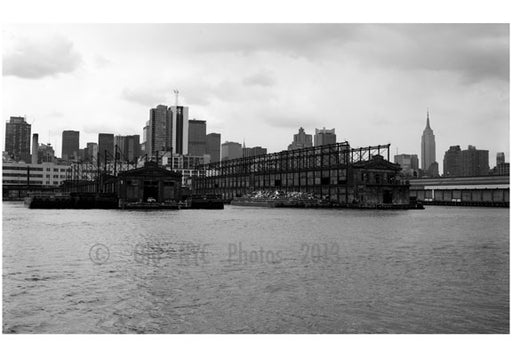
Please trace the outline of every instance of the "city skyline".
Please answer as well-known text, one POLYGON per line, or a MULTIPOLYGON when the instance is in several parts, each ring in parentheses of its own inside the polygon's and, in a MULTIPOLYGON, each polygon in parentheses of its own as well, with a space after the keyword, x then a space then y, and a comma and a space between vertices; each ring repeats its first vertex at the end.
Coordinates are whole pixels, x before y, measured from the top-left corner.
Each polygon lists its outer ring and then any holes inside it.
POLYGON ((209 132, 222 132, 223 141, 246 141, 247 146, 265 146, 271 152, 285 150, 293 133, 301 126, 310 134, 317 128, 330 127, 340 133, 338 141, 348 140, 352 146, 391 143, 394 153, 420 154, 420 136, 424 127, 425 109, 429 107, 431 123, 436 133, 436 155, 442 172, 441 155, 452 145, 472 145, 489 150, 490 158, 503 151, 508 157, 508 82, 508 27, 504 25, 347 25, 123 25, 10 26, 5 29, 6 44, 3 58, 6 104, 2 109, 5 122, 11 116, 26 115, 41 143, 51 142, 56 152, 61 152, 60 137, 63 130, 80 130, 80 147, 95 141, 100 131, 120 135, 141 135, 148 109, 160 104, 174 105, 173 87, 180 90, 180 105, 190 106, 189 119, 207 120, 209 132), (133 39, 117 44, 112 40, 122 33, 133 39), (49 91, 53 101, 41 99, 42 87, 49 91), (29 58, 37 52, 42 60, 36 63, 29 58))

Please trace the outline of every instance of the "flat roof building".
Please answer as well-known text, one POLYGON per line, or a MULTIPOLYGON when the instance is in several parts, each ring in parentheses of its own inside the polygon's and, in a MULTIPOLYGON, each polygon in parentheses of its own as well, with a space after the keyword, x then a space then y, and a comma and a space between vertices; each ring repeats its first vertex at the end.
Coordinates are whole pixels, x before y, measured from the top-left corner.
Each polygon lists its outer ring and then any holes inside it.
POLYGON ((211 133, 206 135, 206 154, 211 156, 210 157, 210 162, 219 162, 221 158, 220 151, 221 153, 221 134, 217 133, 211 133))
POLYGON ((324 145, 335 144, 336 142, 336 138, 335 129, 326 129, 325 127, 322 129, 315 129, 314 144, 314 146, 320 146, 324 145))
POLYGON ((26 122, 24 117, 15 117, 11 116, 10 121, 6 123, 5 140, 5 150, 12 159, 17 162, 19 161, 23 161, 27 163, 31 162, 30 144, 31 138, 31 125, 26 122))
POLYGON ((80 159, 79 155, 80 151, 79 150, 79 131, 70 130, 66 130, 62 132, 62 154, 61 156, 63 160, 78 160, 80 159))
POLYGON ((226 141, 228 142, 223 143, 221 152, 222 156, 222 161, 230 160, 240 158, 242 157, 243 153, 241 144, 236 142, 232 142, 226 141))
POLYGON ((205 120, 198 120, 194 119, 188 121, 189 128, 188 129, 188 154, 194 156, 204 156, 207 152, 206 147, 207 145, 206 140, 207 134, 206 136, 207 126, 205 120))

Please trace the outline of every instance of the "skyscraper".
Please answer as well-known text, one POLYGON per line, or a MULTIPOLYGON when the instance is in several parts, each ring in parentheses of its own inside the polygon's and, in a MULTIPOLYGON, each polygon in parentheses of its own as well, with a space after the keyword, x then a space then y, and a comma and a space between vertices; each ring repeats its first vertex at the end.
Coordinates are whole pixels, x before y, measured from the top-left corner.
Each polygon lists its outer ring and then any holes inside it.
POLYGON ((5 140, 5 150, 14 161, 23 161, 30 164, 31 158, 30 151, 31 129, 31 125, 26 122, 24 117, 10 117, 10 121, 6 123, 5 140))
POLYGON ((232 142, 226 142, 222 144, 222 161, 234 159, 239 158, 241 158, 243 153, 242 150, 242 146, 240 143, 232 142))
POLYGON ((55 153, 53 148, 50 143, 46 144, 40 144, 38 150, 38 163, 42 163, 53 162, 55 161, 55 153))
POLYGON ((97 160, 98 148, 98 144, 93 142, 89 142, 85 145, 87 146, 86 161, 87 161, 95 163, 97 160))
POLYGON ((188 136, 188 154, 192 156, 202 156, 206 154, 206 121, 202 120, 194 120, 188 120, 189 127, 188 136))
POLYGON ((326 129, 325 127, 322 129, 315 129, 314 144, 314 146, 320 146, 324 145, 335 144, 336 140, 335 129, 326 129))
POLYGON ((150 157, 155 156, 157 151, 172 151, 172 114, 170 108, 164 105, 159 105, 155 108, 150 109, 150 117, 144 129, 144 134, 143 136, 145 153, 150 157))
POLYGON ((142 146, 145 153, 149 156, 155 156, 158 151, 171 152, 186 155, 188 152, 188 107, 178 106, 168 107, 164 105, 159 105, 155 108, 150 109, 150 119, 147 121, 143 131, 143 142, 142 146))
POLYGON ((497 166, 501 164, 505 163, 505 153, 503 152, 498 152, 496 158, 496 164, 497 166))
POLYGON ((137 161, 140 156, 140 135, 133 135, 125 136, 117 135, 114 139, 114 144, 117 148, 118 158, 120 161, 133 163, 137 161))
POLYGON ((206 154, 210 155, 210 162, 219 162, 221 157, 220 155, 221 145, 221 134, 217 133, 211 133, 206 136, 206 154))
POLYGON ((100 159, 98 164, 101 164, 105 162, 105 159, 107 162, 113 160, 114 146, 114 135, 106 133, 100 133, 98 136, 98 151, 100 159))
POLYGON ((294 134, 294 138, 292 143, 288 146, 288 150, 292 150, 304 148, 308 148, 313 146, 312 141, 312 135, 310 134, 306 134, 303 128, 301 127, 300 126, 298 133, 299 134, 294 134))
POLYGON ((62 154, 61 156, 63 160, 79 160, 79 131, 69 130, 65 130, 62 134, 62 154))
POLYGON ((188 116, 188 107, 180 106, 172 106, 168 108, 170 108, 172 115, 172 143, 173 153, 181 154, 184 155, 188 154, 189 123, 188 116))
POLYGON ((418 156, 415 154, 402 154, 394 156, 394 162, 401 166, 403 175, 411 177, 416 177, 418 174, 419 165, 418 156))
POLYGON ((435 136, 432 129, 430 128, 429 113, 427 110, 427 119, 426 128, 424 129, 421 141, 421 169, 425 171, 429 170, 431 165, 436 162, 435 136))
POLYGON ((469 145, 467 150, 462 150, 463 176, 484 176, 489 174, 489 154, 488 150, 477 150, 475 146, 469 145))
POLYGON ((463 176, 463 168, 462 153, 461 149, 459 145, 455 146, 450 146, 449 150, 445 152, 443 163, 443 176, 463 176))

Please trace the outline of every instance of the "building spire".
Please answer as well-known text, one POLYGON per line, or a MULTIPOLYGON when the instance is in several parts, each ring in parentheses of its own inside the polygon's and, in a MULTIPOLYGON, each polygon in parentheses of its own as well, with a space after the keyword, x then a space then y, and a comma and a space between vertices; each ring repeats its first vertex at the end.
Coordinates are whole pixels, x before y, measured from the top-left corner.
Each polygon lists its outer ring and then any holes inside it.
POLYGON ((427 121, 426 128, 431 129, 430 127, 429 114, 429 110, 427 107, 427 121))

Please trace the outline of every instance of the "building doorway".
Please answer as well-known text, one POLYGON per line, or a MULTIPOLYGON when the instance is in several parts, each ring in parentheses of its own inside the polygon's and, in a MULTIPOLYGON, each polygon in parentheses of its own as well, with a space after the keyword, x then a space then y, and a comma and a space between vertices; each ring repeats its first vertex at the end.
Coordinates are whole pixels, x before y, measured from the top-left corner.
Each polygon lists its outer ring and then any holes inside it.
POLYGON ((147 198, 152 198, 159 202, 158 187, 158 181, 144 181, 143 197, 143 201, 145 202, 149 199, 147 198))
POLYGON ((386 204, 391 204, 393 200, 393 198, 392 191, 388 190, 384 190, 383 193, 383 203, 386 204))

